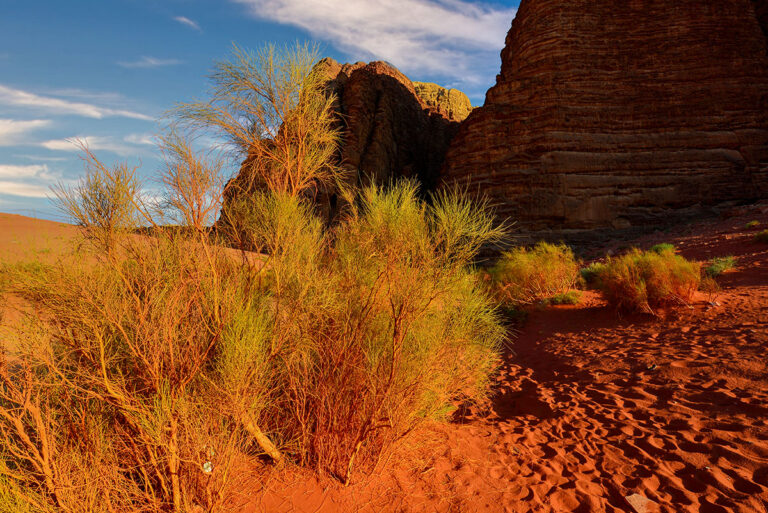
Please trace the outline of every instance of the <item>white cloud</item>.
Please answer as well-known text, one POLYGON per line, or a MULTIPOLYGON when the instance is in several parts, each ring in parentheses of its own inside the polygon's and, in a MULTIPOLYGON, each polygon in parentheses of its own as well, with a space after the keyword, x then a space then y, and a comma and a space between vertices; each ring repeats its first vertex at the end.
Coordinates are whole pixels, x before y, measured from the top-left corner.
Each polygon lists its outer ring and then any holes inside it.
POLYGON ((427 72, 455 78, 462 83, 471 83, 490 73, 498 72, 498 53, 502 48, 516 9, 473 3, 463 0, 392 0, 385 2, 378 0, 325 0, 321 2, 314 0, 231 0, 246 5, 252 16, 304 28, 314 36, 331 42, 353 55, 386 60, 408 72, 427 72))
POLYGON ((48 174, 48 167, 45 165, 4 165, 0 164, 0 177, 5 179, 10 178, 14 179, 36 177, 48 174))
POLYGON ((124 117, 149 121, 153 121, 152 117, 134 111, 108 108, 82 102, 77 102, 49 96, 45 96, 0 85, 0 104, 5 105, 27 107, 50 113, 69 114, 98 119, 106 117, 124 117))
POLYGON ((178 22, 199 31, 201 30, 201 28, 198 23, 184 16, 177 16, 173 18, 173 19, 178 22))
POLYGON ((70 160, 65 157, 51 157, 34 155, 26 154, 14 154, 13 156, 16 158, 38 161, 47 162, 58 162, 70 160))
POLYGON ((121 140, 113 137, 95 136, 82 136, 72 138, 51 140, 40 143, 42 147, 53 151, 76 152, 82 151, 77 141, 84 143, 91 151, 104 151, 111 152, 124 157, 133 157, 148 154, 147 149, 140 146, 148 144, 134 137, 128 136, 121 140))
POLYGON ((141 58, 135 61, 125 62, 118 62, 119 65, 126 68, 153 68, 177 65, 182 63, 182 61, 175 59, 163 59, 147 56, 142 56, 141 58))
POLYGON ((49 187, 35 184, 5 181, 0 180, 0 194, 33 198, 47 198, 51 192, 49 187))
POLYGON ((36 198, 44 198, 50 193, 49 186, 53 184, 60 178, 59 174, 51 172, 47 165, 4 165, 0 164, 0 194, 36 198))
POLYGON ((152 134, 144 133, 142 134, 129 134, 123 138, 124 141, 131 144, 155 146, 156 142, 155 138, 152 134))
POLYGON ((0 118, 0 146, 10 146, 23 143, 25 137, 29 132, 49 126, 52 121, 39 119, 35 120, 24 120, 4 119, 0 118))

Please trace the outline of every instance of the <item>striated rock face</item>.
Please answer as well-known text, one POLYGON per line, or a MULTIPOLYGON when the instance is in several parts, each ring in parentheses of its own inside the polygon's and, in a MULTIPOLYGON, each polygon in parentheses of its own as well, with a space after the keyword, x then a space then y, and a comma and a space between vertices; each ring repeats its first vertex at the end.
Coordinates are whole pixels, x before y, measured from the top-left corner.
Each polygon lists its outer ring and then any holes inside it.
POLYGON ((502 215, 511 217, 523 231, 560 233, 653 224, 671 215, 723 202, 768 196, 768 51, 758 16, 765 20, 766 0, 661 0, 616 2, 609 0, 522 0, 502 53, 502 67, 495 86, 488 91, 484 107, 475 109, 463 124, 446 157, 443 180, 459 182, 490 196, 502 215))
POLYGON ((447 89, 438 85, 433 83, 413 82, 416 93, 425 103, 447 118, 458 121, 462 121, 467 118, 473 108, 469 99, 466 94, 456 89, 447 89))

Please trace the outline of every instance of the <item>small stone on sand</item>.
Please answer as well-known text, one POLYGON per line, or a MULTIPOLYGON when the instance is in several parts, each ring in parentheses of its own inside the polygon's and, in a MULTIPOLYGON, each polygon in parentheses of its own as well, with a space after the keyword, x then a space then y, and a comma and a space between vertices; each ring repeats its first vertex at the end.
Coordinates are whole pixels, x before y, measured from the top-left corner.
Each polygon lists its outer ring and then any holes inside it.
POLYGON ((648 513, 648 507, 653 501, 639 494, 636 493, 626 497, 625 498, 636 513, 648 513))

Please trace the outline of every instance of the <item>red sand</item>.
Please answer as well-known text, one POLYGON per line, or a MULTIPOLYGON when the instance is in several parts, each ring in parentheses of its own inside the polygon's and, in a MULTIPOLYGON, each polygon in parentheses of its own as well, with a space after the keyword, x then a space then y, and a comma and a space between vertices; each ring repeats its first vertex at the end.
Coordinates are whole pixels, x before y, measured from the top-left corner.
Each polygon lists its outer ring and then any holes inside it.
MULTIPOLYGON (((239 488, 245 512, 423 511, 428 512, 635 512, 627 498, 635 494, 650 501, 641 512, 768 512, 768 246, 750 241, 755 232, 743 229, 746 222, 755 218, 768 228, 768 212, 753 211, 728 220, 702 222, 634 241, 642 248, 658 242, 675 242, 686 257, 702 260, 717 256, 735 255, 739 259, 737 269, 721 276, 722 291, 714 298, 702 296, 695 305, 668 313, 664 320, 647 316, 618 318, 595 294, 587 293, 581 306, 550 307, 532 312, 495 380, 496 395, 488 412, 468 411, 454 424, 430 426, 412 438, 372 477, 358 476, 357 482, 346 489, 331 479, 294 468, 240 474, 239 488)), ((6 215, 0 216, 0 257, 11 248, 6 215)), ((48 229, 71 230, 42 223, 48 229)), ((21 231, 29 235, 33 222, 21 231)))

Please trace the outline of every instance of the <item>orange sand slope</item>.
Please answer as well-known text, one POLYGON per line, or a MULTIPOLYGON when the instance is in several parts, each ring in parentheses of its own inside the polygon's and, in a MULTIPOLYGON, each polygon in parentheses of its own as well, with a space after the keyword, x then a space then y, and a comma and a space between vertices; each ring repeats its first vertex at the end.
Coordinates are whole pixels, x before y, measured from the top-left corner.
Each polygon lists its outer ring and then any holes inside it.
POLYGON ((343 489, 329 480, 309 478, 276 479, 253 484, 248 511, 346 511, 639 512, 766 513, 768 501, 768 245, 755 244, 744 223, 756 218, 768 226, 767 213, 756 211, 725 221, 707 221, 633 242, 644 248, 661 241, 677 243, 685 256, 702 260, 731 254, 739 258, 738 267, 719 278, 723 290, 715 298, 703 297, 691 309, 676 310, 662 320, 646 317, 618 318, 595 294, 586 294, 584 303, 575 307, 553 307, 532 313, 496 379, 496 395, 490 415, 470 411, 454 424, 435 428, 436 442, 421 449, 417 458, 383 471, 366 482, 343 489))
POLYGON ((40 259, 46 261, 55 257, 77 233, 77 228, 71 225, 55 222, 35 219, 14 214, 0 213, 0 262, 10 263, 23 260, 31 260, 40 259))

